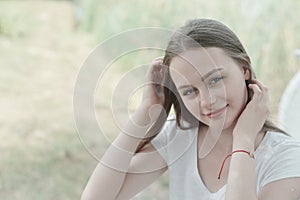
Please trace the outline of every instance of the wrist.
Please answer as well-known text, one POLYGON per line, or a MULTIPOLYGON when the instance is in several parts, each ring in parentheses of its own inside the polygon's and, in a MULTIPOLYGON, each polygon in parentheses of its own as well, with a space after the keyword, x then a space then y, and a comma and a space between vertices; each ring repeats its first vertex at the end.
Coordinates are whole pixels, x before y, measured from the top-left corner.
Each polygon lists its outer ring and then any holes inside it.
POLYGON ((249 137, 247 137, 246 135, 242 137, 234 137, 233 140, 233 150, 240 149, 244 149, 248 151, 253 152, 254 150, 255 142, 256 141, 249 137))
POLYGON ((145 119, 149 124, 149 122, 157 120, 161 113, 164 109, 163 105, 159 104, 151 104, 143 103, 139 105, 135 112, 133 116, 134 118, 138 118, 142 117, 142 119, 145 119), (139 117, 136 117, 134 116, 138 116, 139 117))
POLYGON ((141 106, 139 106, 130 117, 130 121, 137 125, 141 126, 145 126, 149 125, 149 124, 151 121, 151 119, 149 115, 149 109, 148 111, 147 107, 141 106))

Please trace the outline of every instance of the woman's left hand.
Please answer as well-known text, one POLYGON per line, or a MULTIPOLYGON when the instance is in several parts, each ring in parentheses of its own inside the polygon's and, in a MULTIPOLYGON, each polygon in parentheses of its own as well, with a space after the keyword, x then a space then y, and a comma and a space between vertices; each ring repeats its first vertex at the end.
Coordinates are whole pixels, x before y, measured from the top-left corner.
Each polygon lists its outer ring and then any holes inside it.
POLYGON ((247 86, 253 91, 253 96, 249 103, 246 106, 239 118, 233 132, 233 137, 234 141, 242 142, 246 142, 246 143, 254 146, 254 143, 257 135, 260 131, 264 124, 269 114, 269 100, 268 89, 262 83, 257 80, 253 80, 253 82, 247 86))

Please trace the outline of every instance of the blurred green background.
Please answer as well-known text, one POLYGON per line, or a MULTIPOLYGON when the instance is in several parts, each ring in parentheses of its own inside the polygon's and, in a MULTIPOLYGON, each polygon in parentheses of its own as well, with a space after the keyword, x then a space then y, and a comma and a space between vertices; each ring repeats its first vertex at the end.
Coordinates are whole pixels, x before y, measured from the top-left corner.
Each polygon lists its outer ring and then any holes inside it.
MULTIPOLYGON (((110 0, 45 1, 39 0, 32 1, 28 0, 18 1, 0 0, 0 107, 1 111, 0 120, 0 199, 10 200, 15 199, 29 200, 52 199, 78 199, 87 181, 97 162, 86 150, 81 143, 77 134, 73 119, 72 102, 72 96, 74 84, 81 65, 90 52, 101 42, 114 35, 126 30, 141 27, 161 27, 174 29, 183 24, 187 19, 199 17, 212 18, 222 21, 234 30, 246 48, 252 60, 253 66, 258 78, 269 87, 271 98, 271 119, 276 122, 279 101, 283 91, 289 81, 300 68, 300 64, 295 55, 295 50, 300 47, 300 1, 296 0, 281 1, 277 0, 217 0, 213 1, 197 0, 184 1, 174 0, 130 0, 126 1, 110 0)), ((168 199, 168 189, 167 174, 134 198, 145 200, 168 199)), ((125 59, 120 67, 114 72, 116 77, 122 75, 124 69, 128 69, 140 60, 125 59)), ((108 144, 102 141, 93 141, 91 137, 92 146, 101 156, 108 144)), ((96 113, 109 113, 108 101, 96 106, 96 113)), ((109 127, 113 127, 112 121, 108 116, 104 123, 109 127)), ((114 128, 108 130, 108 135, 115 136, 114 128)))

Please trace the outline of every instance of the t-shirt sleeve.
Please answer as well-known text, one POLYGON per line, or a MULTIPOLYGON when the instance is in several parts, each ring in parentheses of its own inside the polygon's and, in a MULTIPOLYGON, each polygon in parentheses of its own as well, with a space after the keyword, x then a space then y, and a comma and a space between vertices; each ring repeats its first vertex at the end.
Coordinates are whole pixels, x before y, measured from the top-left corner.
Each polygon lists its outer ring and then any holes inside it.
POLYGON ((160 154, 166 162, 168 165, 169 163, 169 146, 170 142, 176 133, 176 120, 172 118, 168 118, 161 130, 154 139, 151 140, 151 143, 154 147, 160 154))
POLYGON ((300 177, 300 141, 292 138, 290 138, 286 140, 275 146, 272 150, 271 156, 270 157, 266 162, 265 168, 265 172, 262 179, 260 187, 261 191, 262 187, 271 182, 276 181, 287 178, 298 177, 300 177))

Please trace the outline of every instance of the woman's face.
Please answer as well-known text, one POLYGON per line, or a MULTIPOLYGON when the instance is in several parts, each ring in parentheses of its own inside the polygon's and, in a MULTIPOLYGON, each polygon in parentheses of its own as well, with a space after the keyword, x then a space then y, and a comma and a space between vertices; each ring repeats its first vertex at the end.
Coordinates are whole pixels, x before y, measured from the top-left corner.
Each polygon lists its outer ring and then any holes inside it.
POLYGON ((181 97, 183 102, 188 110, 201 122, 211 127, 216 124, 223 125, 222 129, 226 129, 232 127, 236 122, 239 116, 245 107, 247 100, 247 88, 245 81, 250 78, 250 72, 237 64, 234 60, 225 54, 223 50, 219 48, 212 47, 210 48, 200 48, 187 51, 172 59, 170 66, 170 74, 181 97))

